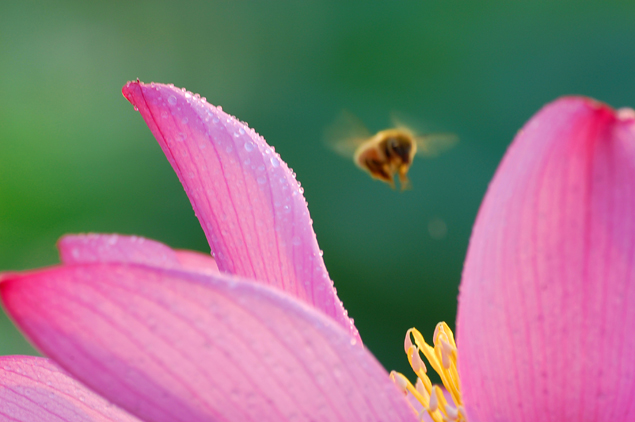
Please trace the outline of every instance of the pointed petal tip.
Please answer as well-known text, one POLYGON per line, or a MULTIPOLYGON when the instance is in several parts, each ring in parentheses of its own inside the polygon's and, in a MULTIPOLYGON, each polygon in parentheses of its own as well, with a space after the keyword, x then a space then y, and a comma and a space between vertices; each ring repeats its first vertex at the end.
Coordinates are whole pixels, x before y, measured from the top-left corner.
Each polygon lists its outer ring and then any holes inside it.
POLYGON ((137 81, 128 81, 122 88, 122 93, 125 99, 126 98, 129 102, 133 103, 132 97, 133 95, 133 91, 139 88, 143 83, 139 81, 139 79, 135 80, 137 81))
MULTIPOLYGON (((589 111, 594 111, 600 113, 605 113, 608 115, 615 116, 619 114, 615 109, 608 104, 590 97, 575 95, 569 95, 558 98, 543 107, 543 110, 550 110, 554 108, 560 109, 561 107, 566 108, 576 108, 585 109, 589 111)), ((541 114, 539 111, 534 117, 535 118, 541 114)))
POLYGON ((0 273, 0 286, 2 286, 6 285, 7 282, 17 277, 18 275, 18 273, 14 272, 8 272, 4 273, 0 273))
POLYGON ((184 187, 205 232, 219 268, 223 271, 260 281, 293 294, 323 310, 357 335, 336 294, 321 257, 303 191, 291 170, 264 138, 242 121, 206 101, 206 98, 170 84, 130 82, 123 89, 124 94, 140 113, 172 165, 184 187))

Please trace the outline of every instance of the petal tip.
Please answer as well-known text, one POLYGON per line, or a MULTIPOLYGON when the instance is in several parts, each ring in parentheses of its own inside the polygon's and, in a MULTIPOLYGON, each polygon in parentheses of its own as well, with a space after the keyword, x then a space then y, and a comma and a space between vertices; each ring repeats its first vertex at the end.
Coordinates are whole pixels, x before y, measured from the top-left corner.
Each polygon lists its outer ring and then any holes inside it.
POLYGON ((9 281, 16 278, 20 275, 19 274, 15 272, 8 272, 4 273, 0 273, 0 285, 3 286, 9 281))
POLYGON ((144 84, 137 77, 136 81, 128 81, 122 88, 122 93, 124 97, 125 98, 131 103, 134 105, 133 97, 136 91, 138 91, 144 84))
POLYGON ((603 102, 590 97, 578 95, 570 95, 561 97, 548 104, 547 107, 552 106, 561 106, 578 107, 592 111, 608 113, 608 114, 615 115, 615 110, 609 105, 603 102))

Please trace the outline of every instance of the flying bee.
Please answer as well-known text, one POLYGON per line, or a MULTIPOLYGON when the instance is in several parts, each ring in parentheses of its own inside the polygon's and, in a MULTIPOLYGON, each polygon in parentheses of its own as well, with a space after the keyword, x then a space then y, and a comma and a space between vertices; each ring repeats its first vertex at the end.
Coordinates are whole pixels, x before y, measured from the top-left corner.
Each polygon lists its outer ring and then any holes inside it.
POLYGON ((405 124, 398 118, 392 116, 394 128, 382 130, 372 135, 359 119, 347 112, 343 112, 333 125, 326 130, 326 140, 335 152, 346 157, 352 157, 356 166, 369 173, 372 178, 385 182, 395 189, 394 176, 398 177, 402 191, 410 188, 410 183, 407 175, 415 155, 432 157, 453 146, 459 140, 455 134, 447 133, 421 134, 405 124))

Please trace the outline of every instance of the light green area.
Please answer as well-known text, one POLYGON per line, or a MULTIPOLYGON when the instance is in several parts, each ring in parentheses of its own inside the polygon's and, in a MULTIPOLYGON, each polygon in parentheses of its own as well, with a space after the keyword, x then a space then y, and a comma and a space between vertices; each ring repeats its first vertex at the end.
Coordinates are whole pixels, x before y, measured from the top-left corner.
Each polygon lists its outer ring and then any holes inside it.
MULTIPOLYGON (((171 83, 201 94, 257 129, 294 169, 305 190, 320 245, 339 293, 369 347, 386 367, 407 371, 407 362, 402 347, 405 330, 413 325, 429 336, 438 320, 454 323, 458 285, 472 224, 487 184, 516 130, 545 103, 565 94, 587 94, 616 106, 635 105, 635 2, 507 1, 468 2, 457 1, 353 2, 218 2, 210 1, 170 2, 4 2, 0 14, 0 270, 19 270, 57 263, 54 241, 66 232, 114 232, 143 235, 180 248, 209 249, 181 186, 141 118, 121 95, 121 87, 130 79, 171 83), (396 110, 437 129, 458 133, 460 145, 437 159, 416 162, 411 171, 413 190, 403 193, 392 191, 330 152, 321 142, 322 131, 343 108, 355 113, 374 131, 389 125, 389 113, 396 110), (441 240, 430 237, 428 224, 441 218, 447 226, 447 236, 441 240)), ((5 317, 0 322, 0 354, 34 353, 5 317)))

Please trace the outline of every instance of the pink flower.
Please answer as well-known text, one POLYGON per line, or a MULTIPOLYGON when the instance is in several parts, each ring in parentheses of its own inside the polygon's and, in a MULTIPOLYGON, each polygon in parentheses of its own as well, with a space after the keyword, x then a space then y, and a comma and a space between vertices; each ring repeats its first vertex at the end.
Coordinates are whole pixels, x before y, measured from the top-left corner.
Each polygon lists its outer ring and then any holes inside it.
POLYGON ((635 113, 631 110, 615 110, 589 99, 572 97, 560 99, 544 107, 519 133, 506 154, 489 188, 476 220, 466 260, 460 292, 457 326, 459 364, 464 402, 470 422, 523 421, 635 421, 635 113))
MULTIPOLYGON (((63 265, 30 273, 3 275, 0 292, 6 308, 25 333, 48 356, 90 388, 145 421, 251 420, 270 421, 417 420, 383 369, 363 347, 327 276, 300 188, 286 166, 261 137, 241 123, 189 93, 167 86, 132 83, 125 86, 124 95, 139 109, 183 183, 217 258, 176 250, 150 240, 114 235, 65 236, 59 243, 63 265)), ((435 349, 425 347, 418 331, 410 330, 405 346, 419 380, 416 387, 395 373, 394 379, 432 410, 433 420, 465 418, 472 422, 521 421, 626 421, 635 418, 635 218, 635 112, 613 109, 584 98, 564 98, 545 107, 520 131, 491 184, 478 216, 467 257, 459 302, 458 351, 446 326, 441 324, 434 337, 435 349), (449 410, 439 389, 430 394, 419 352, 431 358, 450 383, 452 395, 459 397, 459 409, 449 410), (460 382, 454 368, 458 359, 460 382)), ((59 420, 134 420, 73 382, 49 362, 39 358, 6 358, 1 362, 16 361, 0 378, 10 375, 16 386, 0 391, 0 401, 9 390, 20 411, 42 402, 68 413, 59 420), (34 386, 55 394, 33 396, 34 386), (14 376, 30 365, 29 377, 14 376)))
MULTIPOLYGON (((215 258, 187 251, 177 251, 152 240, 116 235, 65 236, 59 243, 62 265, 26 273, 2 275, 0 292, 4 306, 28 338, 49 358, 95 392, 143 421, 413 421, 417 419, 386 371, 362 345, 355 328, 338 298, 323 263, 302 191, 288 167, 254 130, 193 94, 161 83, 146 85, 138 81, 126 84, 123 95, 139 110, 181 180, 207 236, 215 258)), ((16 403, 12 410, 0 405, 0 415, 11 420, 56 420, 136 420, 73 381, 49 361, 41 358, 11 357, 0 361, 8 363, 0 374, 0 402, 16 403)))

